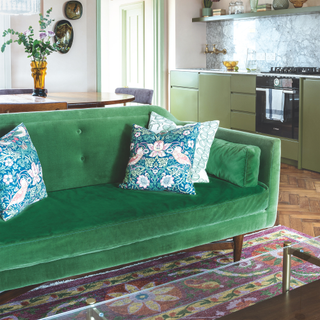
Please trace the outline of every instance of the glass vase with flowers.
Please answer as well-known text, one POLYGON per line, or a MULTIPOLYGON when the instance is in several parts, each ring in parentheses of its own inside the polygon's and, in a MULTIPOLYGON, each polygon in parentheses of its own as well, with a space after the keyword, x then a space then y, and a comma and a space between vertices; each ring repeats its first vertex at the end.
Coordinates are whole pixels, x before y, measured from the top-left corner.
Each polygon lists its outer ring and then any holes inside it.
POLYGON ((13 41, 12 38, 4 42, 1 48, 1 52, 4 52, 6 47, 12 43, 15 42, 19 44, 24 46, 25 52, 29 55, 26 57, 31 58, 31 70, 32 76, 34 80, 34 85, 33 96, 39 96, 46 97, 45 82, 45 78, 47 67, 47 57, 52 53, 60 50, 57 43, 52 43, 51 41, 55 34, 53 31, 48 31, 46 30, 54 20, 50 19, 50 15, 52 8, 45 12, 47 13, 44 17, 41 13, 40 15, 39 24, 40 28, 39 35, 39 39, 34 39, 34 29, 30 26, 25 32, 21 33, 17 32, 12 29, 8 29, 3 32, 3 37, 10 35, 17 36, 17 39, 13 41))

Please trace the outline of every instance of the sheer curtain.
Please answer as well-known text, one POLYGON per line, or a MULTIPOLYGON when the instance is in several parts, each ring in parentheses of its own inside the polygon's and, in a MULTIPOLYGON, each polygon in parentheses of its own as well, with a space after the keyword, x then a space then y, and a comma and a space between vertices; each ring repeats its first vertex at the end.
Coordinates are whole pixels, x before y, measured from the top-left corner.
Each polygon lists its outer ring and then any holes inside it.
MULTIPOLYGON (((0 52, 0 88, 11 88, 11 50, 10 46, 7 46, 5 51, 4 53, 0 52)), ((4 42, 4 38, 2 36, 2 31, 10 27, 10 16, 8 15, 4 15, 0 14, 0 48, 4 42)))

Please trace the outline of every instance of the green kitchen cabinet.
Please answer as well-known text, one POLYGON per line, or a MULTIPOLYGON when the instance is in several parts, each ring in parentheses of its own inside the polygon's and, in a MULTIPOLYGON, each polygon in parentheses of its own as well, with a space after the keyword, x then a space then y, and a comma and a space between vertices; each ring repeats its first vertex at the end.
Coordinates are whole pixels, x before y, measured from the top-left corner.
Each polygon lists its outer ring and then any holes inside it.
POLYGON ((320 129, 320 109, 319 105, 320 97, 320 80, 308 79, 304 79, 302 82, 302 118, 300 122, 302 131, 301 135, 302 139, 302 144, 301 165, 303 169, 307 169, 315 171, 320 172, 320 149, 319 145, 320 129))
POLYGON ((185 121, 193 121, 198 122, 198 90, 196 89, 185 88, 175 87, 171 87, 170 94, 170 107, 171 105, 170 111, 178 120, 185 121))
POLYGON ((178 119, 182 121, 198 121, 198 117, 199 83, 199 73, 195 72, 171 71, 170 76, 170 112, 178 119))
POLYGON ((220 74, 208 74, 200 73, 199 78, 199 121, 201 122, 215 120, 220 120, 220 126, 226 128, 230 128, 230 75, 220 74))

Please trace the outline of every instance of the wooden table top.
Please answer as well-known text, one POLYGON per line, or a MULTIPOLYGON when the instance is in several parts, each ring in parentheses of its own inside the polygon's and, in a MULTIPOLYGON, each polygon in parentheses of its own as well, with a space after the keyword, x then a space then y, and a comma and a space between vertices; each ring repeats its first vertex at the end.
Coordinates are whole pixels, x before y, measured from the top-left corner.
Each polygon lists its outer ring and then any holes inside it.
POLYGON ((289 291, 285 294, 281 294, 272 298, 259 302, 254 305, 232 313, 218 319, 225 320, 296 320, 320 320, 320 280, 315 281, 310 283, 289 291))
POLYGON ((16 94, 0 95, 0 113, 11 112, 37 111, 50 110, 55 110, 81 108, 102 107, 106 105, 118 104, 122 104, 133 101, 136 98, 132 95, 101 92, 66 92, 62 93, 50 93, 46 98, 42 97, 35 97, 30 94, 16 94))
POLYGON ((44 99, 49 99, 57 101, 66 101, 68 105, 68 108, 74 108, 90 106, 100 106, 125 103, 133 101, 136 98, 132 95, 111 93, 105 92, 66 92, 64 93, 49 93, 47 98, 44 99))

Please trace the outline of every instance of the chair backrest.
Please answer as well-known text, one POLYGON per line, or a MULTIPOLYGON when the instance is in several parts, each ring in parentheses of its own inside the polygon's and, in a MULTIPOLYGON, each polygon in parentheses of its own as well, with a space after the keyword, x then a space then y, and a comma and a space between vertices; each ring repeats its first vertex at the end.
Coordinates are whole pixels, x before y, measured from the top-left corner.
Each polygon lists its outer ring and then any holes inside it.
POLYGON ((0 89, 0 95, 18 94, 27 94, 31 93, 31 94, 33 93, 33 89, 0 89))
MULTIPOLYGON (((20 89, 15 88, 13 89, 0 89, 0 95, 18 94, 31 94, 33 93, 33 89, 24 89, 26 88, 20 89)), ((45 89, 46 93, 48 93, 47 89, 45 89)))
POLYGON ((153 91, 152 89, 136 88, 116 88, 115 93, 129 94, 134 96, 135 98, 136 99, 132 102, 135 102, 143 104, 147 104, 151 105, 153 96, 153 91))

